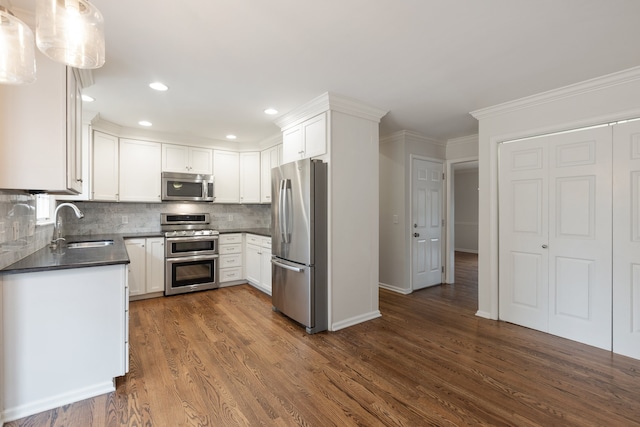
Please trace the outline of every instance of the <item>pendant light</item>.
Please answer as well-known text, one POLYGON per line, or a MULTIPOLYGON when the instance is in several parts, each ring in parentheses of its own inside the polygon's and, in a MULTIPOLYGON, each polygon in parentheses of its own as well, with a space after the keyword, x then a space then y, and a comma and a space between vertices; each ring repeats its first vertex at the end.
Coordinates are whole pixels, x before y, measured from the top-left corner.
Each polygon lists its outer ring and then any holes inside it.
POLYGON ((95 69, 101 67, 105 61, 104 20, 100 12, 87 0, 37 0, 36 7, 36 42, 40 51, 53 60, 74 67, 84 69, 95 69))
POLYGON ((27 84, 36 81, 36 67, 34 51, 34 40, 33 33, 27 25, 17 18, 4 6, 0 5, 0 84, 27 84))

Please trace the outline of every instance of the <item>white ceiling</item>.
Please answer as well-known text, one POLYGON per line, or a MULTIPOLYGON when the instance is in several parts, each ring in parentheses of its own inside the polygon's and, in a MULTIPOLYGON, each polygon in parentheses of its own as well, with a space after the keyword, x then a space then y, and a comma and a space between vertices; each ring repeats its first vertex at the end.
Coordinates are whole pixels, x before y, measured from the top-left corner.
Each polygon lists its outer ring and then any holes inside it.
MULTIPOLYGON (((381 121, 381 136, 400 130, 408 130, 441 140, 477 133, 477 122, 467 113, 471 111, 640 65, 637 43, 640 39, 640 0, 196 0, 170 1, 146 0, 92 0, 105 18, 107 60, 104 67, 94 71, 95 84, 83 91, 97 99, 87 108, 100 112, 103 119, 134 129, 142 118, 154 123, 153 130, 198 138, 221 140, 229 133, 237 134, 239 142, 258 142, 279 133, 274 117, 263 114, 264 108, 273 106, 283 114, 329 90, 390 111, 381 121), (155 79, 165 82, 171 89, 164 93, 154 92, 146 85, 155 79)), ((13 6, 34 11, 36 0, 12 0, 13 6)))

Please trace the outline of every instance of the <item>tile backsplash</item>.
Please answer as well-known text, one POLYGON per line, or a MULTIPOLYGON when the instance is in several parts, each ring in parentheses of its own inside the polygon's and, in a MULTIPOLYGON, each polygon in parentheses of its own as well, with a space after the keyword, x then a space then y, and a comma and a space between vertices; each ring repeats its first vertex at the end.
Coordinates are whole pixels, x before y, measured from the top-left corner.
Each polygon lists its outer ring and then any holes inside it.
POLYGON ((75 202, 76 206, 84 213, 84 218, 78 219, 69 208, 59 212, 63 222, 62 229, 64 234, 83 235, 117 233, 155 232, 160 230, 160 213, 209 213, 212 228, 222 230, 226 229, 271 227, 270 205, 241 205, 225 204, 169 202, 157 203, 117 203, 95 202, 75 202))
MULTIPOLYGON (((210 213, 212 228, 222 230, 229 229, 270 227, 270 205, 222 205, 202 203, 165 202, 161 203, 114 203, 92 202, 73 202, 85 214, 83 219, 76 218, 71 209, 61 209, 59 215, 62 220, 62 230, 65 235, 83 235, 121 233, 156 232, 160 230, 160 213, 197 213, 206 212, 210 213)), ((0 190, 0 270, 48 245, 53 234, 53 225, 36 226, 36 196, 21 192, 0 190)))
POLYGON ((36 196, 21 192, 16 192, 0 190, 0 269, 5 267, 33 253, 47 245, 51 239, 54 225, 36 226, 36 196))

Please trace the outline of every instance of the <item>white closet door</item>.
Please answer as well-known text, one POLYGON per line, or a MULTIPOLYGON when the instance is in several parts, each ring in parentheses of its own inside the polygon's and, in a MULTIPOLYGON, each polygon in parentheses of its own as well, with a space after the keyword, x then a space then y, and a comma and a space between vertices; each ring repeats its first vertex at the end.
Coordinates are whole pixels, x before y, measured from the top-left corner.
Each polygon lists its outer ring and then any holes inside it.
POLYGON ((613 352, 640 359, 640 122, 635 121, 614 126, 614 159, 615 167, 613 176, 614 184, 614 220, 613 231, 614 235, 613 266, 613 352))
POLYGON ((611 288, 612 215, 611 176, 612 172, 611 129, 607 127, 549 136, 506 144, 500 146, 499 215, 500 232, 499 287, 500 319, 602 348, 611 349, 611 288))
POLYGON ((543 137, 529 140, 500 145, 499 230, 500 235, 499 256, 499 317, 503 320, 542 331, 548 331, 548 250, 542 247, 548 244, 548 157, 547 153, 548 139, 543 137))
POLYGON ((549 333, 605 349, 611 350, 612 286, 612 134, 610 126, 556 135, 549 137, 549 213, 549 333))

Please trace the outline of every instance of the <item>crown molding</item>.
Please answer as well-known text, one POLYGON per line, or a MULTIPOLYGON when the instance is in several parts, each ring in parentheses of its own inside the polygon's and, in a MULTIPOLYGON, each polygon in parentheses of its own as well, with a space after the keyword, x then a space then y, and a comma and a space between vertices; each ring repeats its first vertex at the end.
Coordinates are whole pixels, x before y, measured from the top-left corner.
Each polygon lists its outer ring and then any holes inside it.
POLYGON ((274 123, 282 129, 280 130, 285 130, 317 115, 327 111, 335 111, 362 118, 379 123, 380 119, 388 112, 357 100, 330 92, 326 92, 319 96, 275 120, 274 123))
POLYGON ((635 81, 640 79, 640 67, 635 67, 624 70, 588 80, 523 98, 470 112, 472 116, 479 120, 511 112, 576 96, 635 81))
POLYGON ((425 136, 419 133, 412 131, 406 130, 402 130, 393 133, 384 137, 380 138, 380 143, 383 144, 395 142, 414 142, 430 144, 430 145, 444 147, 446 146, 446 142, 441 141, 431 138, 425 136))
POLYGON ((479 136, 478 134, 474 134, 472 135, 464 136, 462 137, 454 138, 447 140, 446 144, 447 146, 460 145, 472 143, 478 144, 479 142, 479 136))

